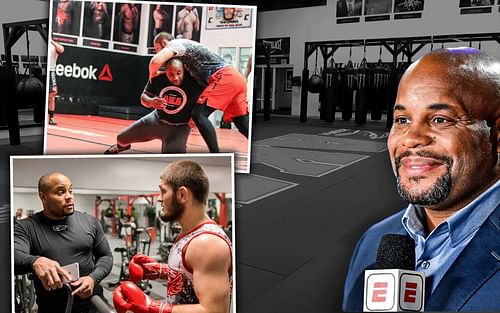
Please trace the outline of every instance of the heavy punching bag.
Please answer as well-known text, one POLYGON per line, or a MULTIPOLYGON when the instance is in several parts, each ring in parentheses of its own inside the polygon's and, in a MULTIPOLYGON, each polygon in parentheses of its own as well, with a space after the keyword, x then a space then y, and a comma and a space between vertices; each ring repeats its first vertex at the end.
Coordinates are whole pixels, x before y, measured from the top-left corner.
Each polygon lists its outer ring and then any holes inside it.
POLYGON ((368 66, 367 62, 364 57, 358 69, 357 79, 358 86, 356 95, 355 118, 355 124, 362 125, 366 123, 367 117, 367 107, 369 99, 370 70, 368 66))
POLYGON ((379 59, 377 63, 374 67, 372 71, 371 90, 371 119, 376 121, 381 120, 382 116, 382 111, 386 108, 387 98, 387 91, 389 79, 390 72, 382 62, 382 45, 379 48, 379 59))
POLYGON ((354 92, 357 87, 357 79, 356 70, 353 65, 351 60, 349 60, 344 69, 344 73, 342 77, 342 84, 343 88, 342 89, 343 94, 342 99, 342 119, 345 121, 349 121, 352 117, 352 112, 354 96, 354 92))
POLYGON ((34 121, 38 123, 43 122, 43 111, 45 100, 45 89, 43 84, 37 77, 32 76, 25 78, 21 79, 17 84, 16 89, 16 94, 17 102, 18 106, 23 107, 34 107, 34 121))
POLYGON ((387 102, 387 89, 389 78, 389 72, 383 64, 380 58, 377 64, 373 69, 371 84, 372 95, 371 100, 371 119, 376 121, 381 120, 382 116, 382 111, 385 107, 387 102))
POLYGON ((45 111, 45 98, 46 92, 45 83, 44 85, 45 80, 42 74, 42 68, 38 66, 31 66, 31 72, 32 76, 38 79, 42 82, 43 86, 44 93, 43 97, 40 101, 35 104, 34 111, 33 116, 34 114, 34 122, 38 123, 42 123, 44 121, 45 111))
POLYGON ((309 79, 308 80, 308 91, 312 93, 319 93, 323 91, 324 87, 324 83, 317 66, 318 51, 316 48, 316 55, 315 68, 313 73, 309 79))
POLYGON ((331 63, 330 66, 326 68, 323 72, 323 78, 325 90, 324 91, 324 120, 327 122, 333 122, 335 119, 335 87, 336 89, 335 79, 337 74, 337 70, 331 63))
POLYGON ((324 83, 322 77, 317 73, 316 73, 312 75, 311 76, 308 81, 308 91, 312 93, 319 93, 323 90, 324 86, 324 83))

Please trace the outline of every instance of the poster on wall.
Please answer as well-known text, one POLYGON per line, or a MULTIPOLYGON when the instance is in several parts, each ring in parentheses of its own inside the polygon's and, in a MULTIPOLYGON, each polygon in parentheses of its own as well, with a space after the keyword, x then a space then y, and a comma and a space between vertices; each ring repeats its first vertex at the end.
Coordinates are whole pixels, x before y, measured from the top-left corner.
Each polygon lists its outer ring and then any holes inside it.
POLYGON ((491 13, 492 11, 492 7, 494 4, 494 0, 459 0, 460 14, 472 14, 487 13, 491 13))
POLYGON ((251 27, 252 17, 250 8, 221 7, 211 7, 213 6, 207 8, 206 29, 217 29, 240 28, 246 28, 251 27))
MULTIPOLYGON (((139 32, 141 9, 141 5, 133 3, 115 3, 116 11, 114 25, 114 41, 126 44, 130 44, 137 45, 139 38, 139 32)), ((114 44, 114 49, 128 51, 136 51, 137 48, 119 44, 114 44)))
POLYGON ((365 0, 364 5, 364 9, 365 21, 372 21, 389 20, 391 15, 388 14, 392 12, 392 0, 365 0))
MULTIPOLYGON (((238 68, 240 72, 241 73, 247 76, 249 74, 247 71, 247 65, 251 57, 252 52, 252 48, 250 47, 243 47, 241 48, 240 49, 240 53, 239 57, 238 68)), ((250 62, 250 66, 252 65, 250 62)), ((251 69, 248 70, 251 71, 251 69)))
MULTIPOLYGON (((161 32, 167 32, 172 34, 173 22, 173 16, 174 6, 172 5, 152 4, 150 7, 150 16, 148 40, 147 47, 154 47, 154 40, 155 36, 161 32)), ((150 53, 154 53, 154 48, 153 51, 149 51, 150 53)))
POLYGON ((336 6, 336 10, 337 24, 344 23, 354 23, 360 21, 360 17, 362 13, 362 0, 337 0, 336 6))
POLYGON ((223 58, 226 63, 230 64, 234 67, 238 67, 236 65, 237 58, 236 60, 236 47, 221 47, 220 50, 219 55, 223 58))
POLYGON ((176 11, 175 28, 174 37, 178 39, 182 38, 196 41, 200 42, 200 26, 202 15, 203 8, 200 6, 176 6, 176 11))
MULTIPOLYGON (((81 15, 81 1, 63 0, 54 0, 53 6, 52 17, 52 29, 54 33, 59 34, 71 35, 75 36, 79 36, 81 15)), ((76 38, 72 38, 64 36, 61 36, 61 38, 70 43, 76 43, 76 38)))
POLYGON ((394 6, 394 10, 395 14, 394 19, 400 19, 421 18, 422 16, 422 12, 424 9, 424 0, 395 0, 394 6))
MULTIPOLYGON (((90 1, 84 2, 83 36, 92 38, 100 40, 110 40, 111 28, 111 24, 113 13, 113 8, 111 3, 90 1)), ((92 41, 93 46, 97 46, 105 48, 99 43, 105 44, 103 42, 97 41, 92 41)))
POLYGON ((257 46, 256 51, 255 64, 267 64, 268 54, 270 55, 270 64, 288 64, 290 59, 290 37, 279 37, 277 38, 273 38, 257 39, 257 46))

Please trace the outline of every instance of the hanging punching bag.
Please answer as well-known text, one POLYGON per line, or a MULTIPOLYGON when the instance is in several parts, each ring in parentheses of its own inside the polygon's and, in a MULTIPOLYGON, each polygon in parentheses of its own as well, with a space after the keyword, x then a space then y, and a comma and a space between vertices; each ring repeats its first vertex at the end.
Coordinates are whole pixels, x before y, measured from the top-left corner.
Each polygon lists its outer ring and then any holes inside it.
POLYGON ((318 49, 316 49, 316 53, 315 68, 313 73, 309 79, 308 80, 308 91, 312 93, 319 93, 323 90, 324 86, 324 83, 322 78, 319 72, 317 65, 318 53, 318 49))
POLYGON ((324 83, 322 77, 318 74, 316 73, 312 75, 311 76, 308 81, 308 91, 312 93, 320 93, 324 87, 324 83))
POLYGON ((352 62, 350 60, 346 66, 344 70, 344 74, 342 77, 343 82, 342 83, 343 89, 342 87, 343 92, 342 103, 342 119, 345 121, 349 121, 352 117, 353 106, 354 94, 357 84, 357 79, 356 70, 353 66, 352 62))
POLYGON ((355 118, 355 123, 358 125, 362 125, 366 123, 367 117, 367 110, 368 100, 370 99, 369 95, 370 73, 366 59, 364 58, 361 63, 357 73, 358 81, 357 80, 358 86, 356 95, 355 118))
POLYGON ((387 96, 387 89, 389 77, 389 72, 383 64, 380 58, 378 62, 373 71, 371 77, 372 78, 371 83, 372 96, 371 99, 371 120, 381 120, 382 116, 382 110, 385 109, 387 96))
POLYGON ((327 122, 333 122, 335 119, 335 86, 336 88, 335 80, 337 73, 336 68, 332 64, 323 71, 323 76, 325 89, 324 93, 325 93, 324 99, 325 111, 325 116, 324 120, 327 122))

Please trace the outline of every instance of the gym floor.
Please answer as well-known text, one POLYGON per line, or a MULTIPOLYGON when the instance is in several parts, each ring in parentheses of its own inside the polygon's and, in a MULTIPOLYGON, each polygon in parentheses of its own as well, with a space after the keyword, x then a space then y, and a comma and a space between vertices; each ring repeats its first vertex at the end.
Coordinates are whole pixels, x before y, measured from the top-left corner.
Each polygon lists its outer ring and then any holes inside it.
MULTIPOLYGON (((116 143, 116 137, 118 133, 135 121, 108 117, 96 116, 89 116, 65 114, 56 114, 55 119, 58 124, 57 126, 49 125, 47 131, 47 143, 46 150, 48 154, 101 154, 111 145, 116 143)), ((235 170, 243 172, 248 172, 248 140, 235 129, 220 129, 219 127, 216 131, 219 145, 221 152, 235 152, 235 170)), ((187 143, 187 153, 209 153, 208 149, 197 128, 193 128, 187 143)), ((157 140, 140 143, 134 143, 131 149, 123 153, 160 153, 161 147, 161 142, 157 140)))
POLYGON ((397 193, 386 147, 388 131, 386 127, 385 114, 381 121, 370 121, 359 127, 352 121, 342 121, 338 115, 334 123, 326 123, 320 120, 309 118, 307 123, 300 123, 298 117, 271 117, 271 121, 264 121, 262 116, 255 116, 252 141, 251 175, 237 175, 236 182, 237 293, 237 313, 262 312, 340 312, 345 277, 352 252, 357 241, 361 235, 370 225, 403 208, 405 204, 397 193))

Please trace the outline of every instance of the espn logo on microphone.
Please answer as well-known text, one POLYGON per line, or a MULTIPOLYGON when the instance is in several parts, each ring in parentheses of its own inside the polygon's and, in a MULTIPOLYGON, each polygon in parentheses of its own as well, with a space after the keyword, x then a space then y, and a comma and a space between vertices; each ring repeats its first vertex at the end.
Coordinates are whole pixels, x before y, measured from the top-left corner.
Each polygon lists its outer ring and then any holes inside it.
POLYGON ((408 311, 419 312, 424 310, 424 300, 425 280, 423 274, 415 271, 402 270, 396 269, 382 269, 378 270, 365 270, 364 312, 387 312, 408 311))

